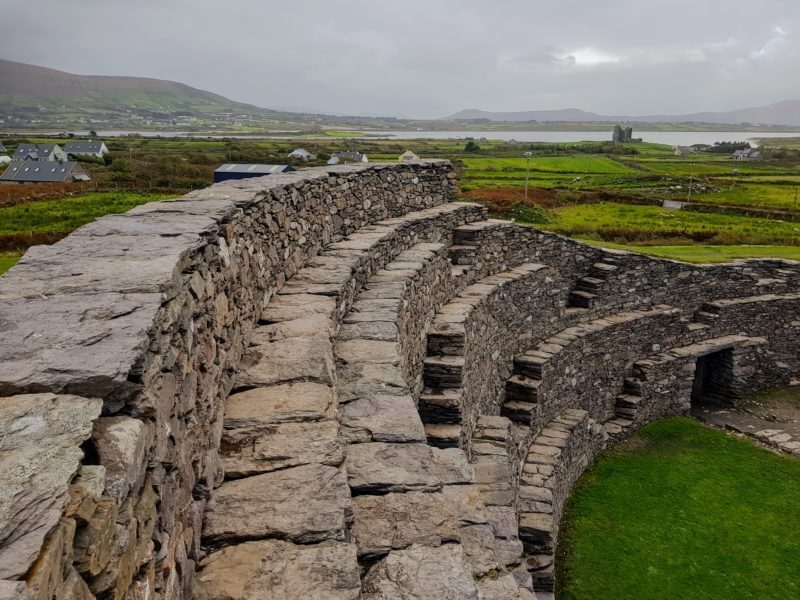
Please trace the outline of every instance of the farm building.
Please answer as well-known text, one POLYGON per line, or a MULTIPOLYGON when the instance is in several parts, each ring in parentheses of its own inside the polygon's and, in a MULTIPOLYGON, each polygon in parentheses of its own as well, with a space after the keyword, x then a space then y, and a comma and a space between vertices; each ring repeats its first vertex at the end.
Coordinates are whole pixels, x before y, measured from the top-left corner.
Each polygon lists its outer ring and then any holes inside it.
POLYGON ((297 148, 288 155, 289 158, 307 161, 317 158, 307 150, 303 148, 297 148))
POLYGON ((230 180, 251 178, 264 176, 277 173, 282 173, 294 171, 295 169, 289 165, 253 164, 223 164, 214 171, 214 183, 230 180))
POLYGON ((695 154, 696 150, 692 147, 688 146, 675 146, 674 149, 674 156, 687 156, 695 154))
POLYGON ((419 156, 410 150, 406 150, 405 152, 400 155, 398 159, 400 162, 407 161, 412 161, 419 160, 419 156))
POLYGON ((80 181, 90 181, 91 177, 77 162, 71 161, 60 162, 50 161, 28 160, 24 161, 14 161, 0 177, 0 183, 56 183, 80 181))
POLYGON ((763 156, 761 152, 755 149, 749 148, 751 149, 736 150, 732 155, 733 160, 751 161, 759 161, 763 159, 763 156))
POLYGON ((57 161, 62 162, 68 160, 68 156, 61 147, 55 144, 19 144, 13 156, 14 161, 24 161, 28 160, 39 161, 57 161))
POLYGON ((79 140, 67 142, 64 147, 64 151, 69 155, 76 156, 90 156, 98 158, 101 158, 110 152, 102 140, 79 140))
POLYGON ((369 161, 367 155, 357 152, 340 152, 338 153, 334 153, 327 162, 327 164, 332 165, 352 163, 362 162, 367 164, 369 161))

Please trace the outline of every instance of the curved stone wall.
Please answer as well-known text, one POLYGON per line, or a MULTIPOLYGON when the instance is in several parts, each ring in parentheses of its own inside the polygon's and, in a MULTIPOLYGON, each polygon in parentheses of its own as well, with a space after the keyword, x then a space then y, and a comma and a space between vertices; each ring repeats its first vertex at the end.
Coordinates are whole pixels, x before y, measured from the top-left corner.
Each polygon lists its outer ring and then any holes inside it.
POLYGON ((800 264, 784 261, 742 261, 728 265, 698 266, 603 249, 486 216, 482 206, 455 202, 455 181, 447 161, 326 168, 227 183, 95 221, 53 246, 32 249, 0 282, 0 427, 3 432, 0 489, 0 598, 383 598, 529 599, 553 586, 553 554, 563 502, 581 471, 614 439, 659 416, 686 412, 699 358, 717 353, 725 359, 714 385, 731 396, 800 378, 800 264))
MULTIPOLYGON (((217 456, 222 429, 222 403, 234 384, 234 376, 256 320, 268 302, 298 270, 325 247, 374 222, 441 204, 454 198, 454 178, 446 161, 424 161, 414 164, 335 167, 219 184, 175 200, 146 204, 127 213, 98 219, 52 246, 33 248, 0 282, 0 391, 3 422, 13 429, 21 418, 11 407, 14 402, 35 403, 19 394, 36 394, 35 401, 55 403, 54 418, 72 409, 84 419, 78 430, 92 432, 89 440, 70 438, 71 449, 83 445, 85 457, 78 473, 62 466, 56 479, 22 481, 19 490, 2 501, 0 580, 28 580, 38 597, 48 597, 65 584, 87 593, 140 597, 190 597, 191 577, 200 554, 200 534, 207 497, 223 476, 217 456), (58 534, 60 547, 39 557, 56 574, 40 579, 34 561, 46 533, 52 541, 58 534), (48 511, 19 512, 19 504, 46 496, 48 511), (102 416, 96 420, 88 408, 95 397, 102 400, 102 416), (76 549, 87 544, 91 560, 76 549), (28 559, 17 562, 23 544, 28 559), (79 502, 81 512, 73 515, 73 502, 79 502)), ((47 421, 40 431, 43 437, 59 424, 47 421)), ((47 461, 44 451, 28 460, 47 461)))

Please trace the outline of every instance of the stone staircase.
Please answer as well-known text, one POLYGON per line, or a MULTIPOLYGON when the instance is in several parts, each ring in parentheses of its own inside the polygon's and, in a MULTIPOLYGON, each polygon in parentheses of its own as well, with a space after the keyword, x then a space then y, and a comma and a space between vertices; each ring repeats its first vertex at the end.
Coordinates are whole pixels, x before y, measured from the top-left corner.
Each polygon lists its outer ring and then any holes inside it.
MULTIPOLYGON (((543 265, 526 263, 485 277, 468 286, 456 297, 438 311, 427 333, 427 355, 424 361, 423 378, 424 388, 420 397, 419 408, 426 430, 429 443, 438 447, 456 447, 465 440, 462 426, 465 371, 468 349, 468 329, 474 318, 474 314, 495 297, 504 295, 508 289, 527 280, 531 276, 544 269, 543 265)), ((487 269, 482 263, 481 270, 487 269)))
POLYGON ((461 286, 465 273, 449 264, 447 247, 440 244, 420 244, 398 256, 369 278, 344 319, 335 344, 338 394, 343 438, 347 443, 347 456, 344 466, 352 498, 353 516, 352 535, 364 574, 361 598, 415 597, 470 598, 534 598, 525 570, 510 571, 520 565, 521 545, 516 538, 516 521, 486 504, 473 467, 461 449, 431 447, 414 402, 419 354, 415 346, 424 346, 424 333, 437 304, 461 286), (409 580, 397 574, 411 568, 418 576, 409 580), (405 315, 406 309, 422 305, 418 315, 405 315), (430 293, 433 286, 440 294, 430 293))
MULTIPOLYGON (((220 460, 227 476, 206 506, 202 539, 207 554, 196 577, 196 598, 251 597, 358 598, 361 589, 357 545, 351 541, 354 510, 350 485, 361 478, 365 483, 352 485, 358 490, 375 484, 357 468, 358 454, 345 457, 346 443, 359 427, 351 412, 341 431, 333 345, 339 328, 358 324, 359 318, 345 319, 345 315, 368 314, 361 305, 351 312, 357 293, 370 279, 385 277, 385 266, 398 256, 406 263, 421 257, 441 259, 445 245, 428 243, 429 248, 419 249, 421 240, 442 239, 448 242, 454 227, 483 217, 484 209, 468 204, 450 204, 408 214, 366 227, 342 241, 332 244, 290 279, 265 308, 253 336, 234 390, 217 422, 221 430, 220 460), (280 568, 282 557, 294 557, 292 569, 280 568), (240 576, 234 583, 225 576, 229 570, 236 569, 240 576), (418 248, 403 256, 404 248, 418 248), (231 585, 239 591, 231 596, 231 585)), ((372 432, 380 439, 396 439, 415 435, 404 422, 403 401, 392 400, 401 430, 372 432)), ((444 457, 440 465, 446 481, 462 481, 469 467, 444 457)), ((374 358, 386 353, 385 347, 362 348, 374 358)), ((426 466, 431 458, 424 450, 418 457, 426 466)), ((407 396, 405 410, 414 412, 413 401, 407 396)), ((424 440, 421 423, 415 439, 424 440)))
POLYGON ((618 270, 617 266, 612 263, 610 258, 604 261, 594 263, 591 267, 586 275, 577 280, 574 288, 570 293, 568 297, 568 307, 574 308, 587 309, 593 308, 599 292, 603 285, 614 272, 618 270))
POLYGON ((529 447, 522 470, 518 494, 519 535, 525 549, 527 565, 536 591, 552 592, 555 584, 554 562, 559 522, 565 501, 576 480, 600 446, 597 440, 602 438, 602 429, 584 410, 567 409, 545 425, 529 447))

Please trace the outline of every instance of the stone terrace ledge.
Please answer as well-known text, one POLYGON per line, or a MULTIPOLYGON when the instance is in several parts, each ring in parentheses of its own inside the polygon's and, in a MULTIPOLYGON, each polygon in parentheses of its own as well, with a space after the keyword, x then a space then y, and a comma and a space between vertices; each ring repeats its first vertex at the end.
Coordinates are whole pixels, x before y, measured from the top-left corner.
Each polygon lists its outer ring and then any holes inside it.
MULTIPOLYGON (((219 260, 231 263, 226 241, 237 234, 239 217, 266 201, 286 201, 286 218, 292 217, 288 208, 291 204, 301 221, 289 224, 291 229, 299 229, 306 213, 314 210, 304 206, 303 188, 337 177, 344 178, 366 172, 416 171, 430 166, 441 170, 448 160, 424 160, 410 165, 380 164, 326 167, 214 185, 179 198, 142 205, 124 214, 106 216, 79 229, 55 245, 33 247, 13 269, 0 280, 0 395, 43 391, 77 393, 127 399, 138 390, 130 376, 143 355, 159 309, 183 290, 182 273, 194 265, 192 254, 198 252, 214 238, 219 238, 219 260)), ((296 236, 297 247, 309 248, 301 253, 313 257, 323 244, 342 237, 357 227, 344 222, 339 227, 327 222, 325 234, 314 240, 296 236)), ((410 204, 402 210, 387 210, 383 218, 412 210, 410 204)), ((316 202, 342 203, 330 196, 315 198, 316 202)), ((362 213, 369 213, 371 199, 364 196, 362 213)))

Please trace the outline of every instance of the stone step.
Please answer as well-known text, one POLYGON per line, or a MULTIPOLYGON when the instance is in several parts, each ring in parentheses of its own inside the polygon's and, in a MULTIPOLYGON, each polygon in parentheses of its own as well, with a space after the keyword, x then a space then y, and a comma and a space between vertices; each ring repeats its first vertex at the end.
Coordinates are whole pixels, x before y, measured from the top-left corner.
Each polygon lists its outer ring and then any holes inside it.
POLYGON ((597 297, 597 295, 593 293, 579 290, 570 292, 568 299, 568 306, 586 309, 594 307, 594 301, 597 297))
POLYGON ((506 381, 506 401, 516 401, 535 404, 538 400, 538 388, 540 387, 541 381, 518 375, 513 375, 506 381))
POLYGON ((514 372, 515 374, 538 380, 542 379, 542 371, 543 367, 551 355, 543 356, 533 356, 526 354, 514 358, 514 372))
POLYGON ((638 409, 634 408, 616 406, 614 410, 615 416, 620 418, 632 420, 636 417, 638 413, 638 409))
POLYGON ((203 543, 214 548, 226 544, 257 539, 278 538, 304 544, 330 539, 341 540, 346 535, 348 514, 350 510, 350 494, 345 476, 339 468, 323 465, 305 465, 226 482, 216 489, 208 502, 203 523, 203 543))
POLYGON ((361 585, 355 544, 332 540, 316 544, 296 544, 281 540, 246 541, 208 555, 199 565, 200 569, 196 577, 192 597, 196 600, 220 600, 227 598, 323 598, 329 600, 352 600, 358 597, 361 585))
POLYGON ((576 289, 579 290, 591 292, 595 292, 601 287, 605 280, 597 277, 586 276, 577 280, 576 289))
POLYGON ((486 232, 499 227, 508 227, 512 225, 510 222, 496 219, 488 219, 483 221, 479 221, 457 227, 453 231, 453 245, 477 245, 486 232))
POLYGON ((459 355, 463 354, 465 341, 465 332, 462 324, 450 323, 448 324, 437 325, 436 329, 429 330, 427 334, 427 355, 431 356, 442 355, 459 355))
POLYGON ((538 409, 538 405, 530 402, 516 401, 506 401, 501 408, 501 415, 517 423, 528 425, 532 423, 538 409))
POLYGON ((434 389, 428 388, 424 389, 419 399, 418 410, 423 422, 426 423, 457 424, 461 422, 461 406, 462 388, 452 388, 434 389))
POLYGON ((704 324, 711 324, 718 320, 720 316, 718 313, 715 313, 700 309, 694 313, 694 321, 704 324))
POLYGON ((461 431, 461 426, 456 424, 448 424, 426 423, 424 427, 428 445, 440 448, 458 448, 461 431))
POLYGON ((623 389, 623 393, 629 395, 641 395, 642 387, 642 381, 639 379, 631 377, 626 377, 624 380, 623 389))
POLYGON ((479 246, 473 245, 453 245, 448 248, 448 257, 453 265, 472 265, 479 252, 479 246))
POLYGON ((617 417, 610 420, 607 422, 609 423, 625 429, 632 425, 632 421, 628 419, 622 418, 617 417))
POLYGON ((429 356, 424 359, 423 364, 423 380, 426 386, 433 388, 453 388, 461 386, 463 376, 464 358, 460 356, 453 356, 441 355, 439 356, 429 356))
POLYGON ((621 394, 616 397, 616 406, 626 408, 637 409, 642 400, 642 397, 638 395, 626 394, 621 394))
POLYGON ((593 264, 590 269, 588 275, 595 278, 605 280, 607 276, 618 270, 617 266, 603 262, 599 262, 593 264))

